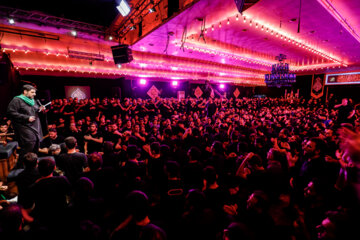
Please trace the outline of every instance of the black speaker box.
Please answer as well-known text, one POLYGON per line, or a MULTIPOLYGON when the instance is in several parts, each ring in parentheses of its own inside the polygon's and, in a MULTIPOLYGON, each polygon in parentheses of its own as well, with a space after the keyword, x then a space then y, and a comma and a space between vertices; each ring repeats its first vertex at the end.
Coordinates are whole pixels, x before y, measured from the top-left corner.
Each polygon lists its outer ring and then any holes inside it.
POLYGON ((115 46, 113 46, 111 47, 114 61, 115 64, 119 64, 131 62, 133 60, 132 51, 129 47, 129 45, 123 44, 115 46))

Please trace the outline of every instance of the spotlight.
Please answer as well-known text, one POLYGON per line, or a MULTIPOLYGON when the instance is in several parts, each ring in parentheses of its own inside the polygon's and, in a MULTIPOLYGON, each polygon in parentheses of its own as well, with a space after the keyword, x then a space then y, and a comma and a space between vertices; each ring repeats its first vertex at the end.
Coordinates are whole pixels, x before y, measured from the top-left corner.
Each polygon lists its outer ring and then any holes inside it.
POLYGON ((127 16, 130 12, 130 10, 131 10, 129 5, 128 4, 125 0, 121 0, 118 6, 116 7, 123 17, 127 16))
POLYGON ((224 89, 225 87, 225 85, 224 84, 220 84, 219 88, 220 86, 220 89, 224 89))
POLYGON ((142 85, 146 85, 146 81, 147 83, 146 79, 140 79, 140 84, 142 85))
POLYGON ((75 37, 76 35, 77 37, 77 31, 73 30, 71 31, 71 35, 75 37))
POLYGON ((11 23, 12 25, 15 24, 15 20, 13 18, 9 18, 8 20, 10 25, 11 23))
POLYGON ((174 87, 178 86, 178 81, 172 81, 172 86, 174 86, 174 87))
POLYGON ((154 7, 149 9, 149 13, 152 13, 156 11, 154 7))
POLYGON ((117 64, 117 66, 119 69, 123 66, 121 64, 117 64))
POLYGON ((113 38, 112 36, 109 36, 109 39, 110 41, 114 39, 113 38))

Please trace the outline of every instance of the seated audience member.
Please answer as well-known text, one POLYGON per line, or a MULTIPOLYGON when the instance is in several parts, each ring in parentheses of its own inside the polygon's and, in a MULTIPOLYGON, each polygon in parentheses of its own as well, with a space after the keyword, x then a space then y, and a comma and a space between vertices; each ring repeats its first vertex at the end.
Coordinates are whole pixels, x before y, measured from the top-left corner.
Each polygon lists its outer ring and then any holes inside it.
POLYGON ((64 174, 68 179, 71 183, 75 183, 80 176, 87 167, 88 166, 87 157, 84 153, 82 153, 78 152, 76 148, 77 144, 77 140, 73 137, 70 136, 65 139, 65 145, 67 149, 67 153, 61 153, 57 159, 57 165, 60 170, 64 172, 64 174))
POLYGON ((56 128, 51 128, 47 131, 49 131, 49 135, 42 140, 40 144, 39 153, 41 153, 45 155, 49 154, 49 147, 53 144, 60 144, 64 142, 64 138, 63 137, 58 135, 56 128))

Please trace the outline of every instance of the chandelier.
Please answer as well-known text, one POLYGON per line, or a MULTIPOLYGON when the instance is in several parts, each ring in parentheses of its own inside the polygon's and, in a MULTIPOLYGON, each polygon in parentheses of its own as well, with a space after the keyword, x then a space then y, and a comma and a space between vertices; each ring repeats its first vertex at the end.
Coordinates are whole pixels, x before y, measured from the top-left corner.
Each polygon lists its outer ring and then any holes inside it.
POLYGON ((295 84, 296 80, 296 74, 290 73, 289 72, 289 65, 290 64, 282 62, 286 59, 286 55, 282 54, 279 55, 274 58, 280 62, 272 65, 272 69, 271 74, 265 74, 265 82, 268 88, 269 87, 291 87, 294 82, 295 84))

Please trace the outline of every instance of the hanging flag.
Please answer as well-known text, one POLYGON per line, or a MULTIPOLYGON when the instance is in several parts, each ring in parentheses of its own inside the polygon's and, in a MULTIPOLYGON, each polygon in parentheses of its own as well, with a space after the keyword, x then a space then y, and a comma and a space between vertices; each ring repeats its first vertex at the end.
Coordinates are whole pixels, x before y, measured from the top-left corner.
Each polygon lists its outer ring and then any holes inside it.
POLYGON ((314 74, 312 79, 311 96, 312 97, 314 97, 316 99, 321 98, 323 96, 324 88, 325 84, 324 83, 325 75, 323 74, 314 74))

